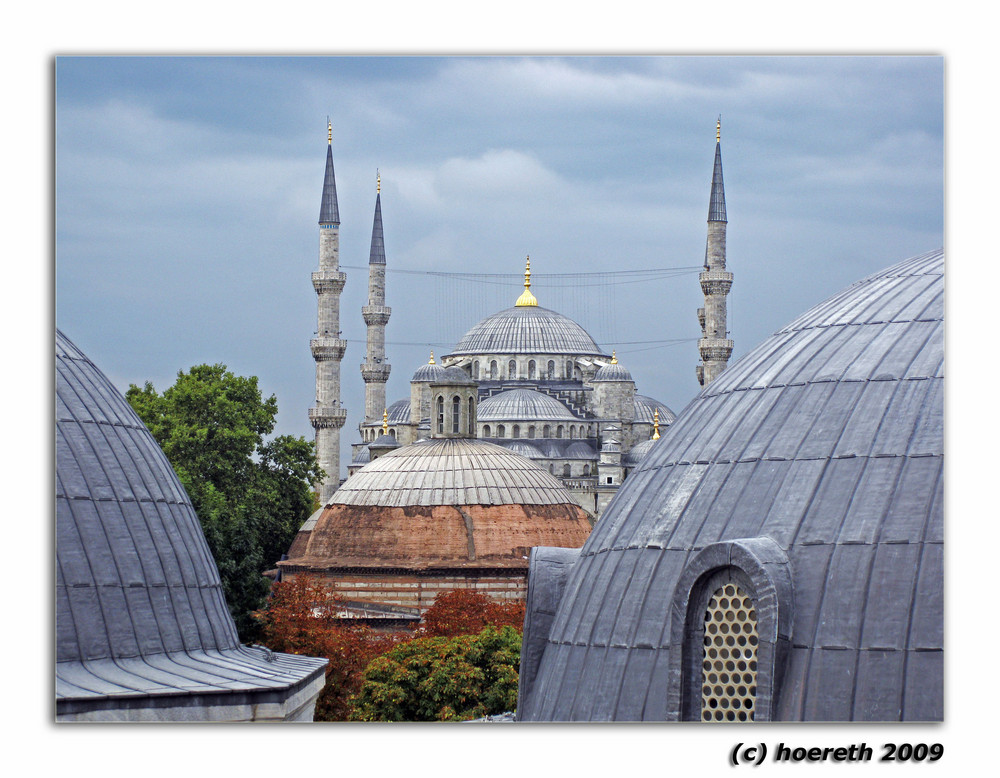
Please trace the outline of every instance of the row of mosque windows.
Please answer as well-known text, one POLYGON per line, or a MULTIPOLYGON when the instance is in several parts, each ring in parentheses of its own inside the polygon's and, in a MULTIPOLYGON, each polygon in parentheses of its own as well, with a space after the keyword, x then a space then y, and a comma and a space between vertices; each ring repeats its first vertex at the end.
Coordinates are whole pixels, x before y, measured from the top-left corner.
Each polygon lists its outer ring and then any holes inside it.
MULTIPOLYGON (((453 435, 462 433, 461 416, 462 403, 460 397, 456 395, 451 399, 450 431, 453 435)), ((445 408, 445 400, 443 396, 439 395, 436 400, 437 430, 438 434, 444 434, 446 429, 445 408)), ((475 436, 475 400, 472 396, 467 399, 468 412, 466 418, 467 422, 465 432, 471 436, 475 436)))
MULTIPOLYGON (((541 438, 572 439, 582 439, 593 436, 593 427, 582 425, 552 425, 546 424, 541 427, 541 438)), ((488 423, 482 427, 482 437, 488 438, 492 437, 503 438, 507 437, 507 426, 499 423, 494 429, 488 423)), ((510 429, 510 437, 514 439, 521 438, 522 427, 518 424, 513 424, 510 429)), ((536 425, 528 425, 526 429, 526 438, 531 439, 536 438, 537 430, 536 425)))
MULTIPOLYGON (((555 360, 549 360, 543 365, 538 364, 535 360, 529 360, 519 377, 517 361, 512 359, 507 362, 506 376, 507 380, 515 380, 520 377, 528 380, 545 379, 551 380, 558 379, 582 379, 582 373, 572 360, 564 361, 562 375, 557 375, 557 364, 555 360)), ((501 378, 501 367, 497 360, 491 360, 487 368, 484 364, 482 377, 480 362, 476 359, 472 364, 472 378, 476 380, 497 380, 501 378)))

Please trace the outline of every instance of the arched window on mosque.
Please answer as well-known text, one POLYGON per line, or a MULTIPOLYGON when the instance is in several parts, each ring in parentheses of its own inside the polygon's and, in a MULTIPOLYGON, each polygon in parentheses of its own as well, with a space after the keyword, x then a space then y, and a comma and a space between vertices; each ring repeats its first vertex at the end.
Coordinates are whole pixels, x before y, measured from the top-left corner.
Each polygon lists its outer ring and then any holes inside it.
POLYGON ((473 397, 468 397, 468 434, 471 436, 475 436, 475 401, 473 397))
POLYGON ((511 359, 508 364, 508 379, 513 380, 517 378, 516 361, 511 359))
POLYGON ((558 425, 556 429, 556 438, 558 439, 562 439, 563 437, 563 433, 564 429, 562 425, 558 425))
POLYGON ((497 426, 497 437, 502 439, 505 435, 505 425, 501 424, 497 426))
POLYGON ((490 379, 495 381, 498 377, 498 366, 497 361, 493 360, 490 365, 490 379))
POLYGON ((547 424, 543 426, 542 438, 549 438, 551 435, 551 426, 547 424))
POLYGON ((437 399, 437 429, 438 433, 443 434, 444 430, 444 397, 439 395, 437 399))
POLYGON ((570 477, 571 473, 571 465, 567 463, 563 465, 563 477, 570 477))
POLYGON ((549 360, 547 364, 547 379, 555 379, 555 364, 554 360, 549 360))
POLYGON ((460 406, 461 402, 459 397, 457 395, 453 397, 452 406, 452 433, 457 435, 460 431, 460 406))
POLYGON ((512 438, 519 438, 520 436, 520 429, 519 425, 514 424, 512 428, 512 438))
POLYGON ((589 464, 585 464, 583 467, 583 476, 585 477, 589 477, 590 473, 590 468, 589 464))
POLYGON ((491 430, 490 425, 484 425, 483 428, 483 437, 490 437, 491 430))
POLYGON ((396 437, 396 430, 394 429, 389 429, 389 434, 394 440, 396 437))
POLYGON ((480 364, 478 360, 475 360, 472 365, 472 379, 479 380, 479 374, 480 364))
POLYGON ((576 438, 576 427, 572 425, 570 425, 569 430, 569 437, 572 439, 576 438))
POLYGON ((530 425, 528 428, 527 437, 530 439, 534 439, 536 434, 536 429, 534 425, 530 425))
POLYGON ((533 381, 536 377, 536 364, 535 360, 529 360, 528 365, 528 379, 533 381))
POLYGON ((565 379, 572 379, 573 375, 573 362, 568 360, 565 364, 565 379))

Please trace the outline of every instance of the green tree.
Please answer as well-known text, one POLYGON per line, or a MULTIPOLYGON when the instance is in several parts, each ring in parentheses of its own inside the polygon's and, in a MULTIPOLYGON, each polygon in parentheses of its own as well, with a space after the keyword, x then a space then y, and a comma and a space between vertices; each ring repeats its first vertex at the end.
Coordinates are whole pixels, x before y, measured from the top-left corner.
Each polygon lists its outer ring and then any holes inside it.
POLYGON ((516 629, 506 626, 499 629, 488 627, 477 635, 420 638, 401 644, 373 660, 366 669, 360 692, 355 699, 352 721, 461 721, 511 711, 516 707, 521 635, 516 629))
POLYGON ((193 366, 188 373, 180 371, 176 382, 160 395, 149 381, 141 388, 131 384, 125 396, 159 443, 191 498, 219 570, 227 600, 242 640, 253 640, 258 626, 251 614, 262 605, 270 584, 261 574, 276 563, 312 510, 315 498, 310 485, 323 477, 315 459, 313 444, 300 437, 281 436, 265 440, 274 427, 277 405, 276 397, 263 398, 256 377, 239 377, 228 371, 224 364, 193 366))

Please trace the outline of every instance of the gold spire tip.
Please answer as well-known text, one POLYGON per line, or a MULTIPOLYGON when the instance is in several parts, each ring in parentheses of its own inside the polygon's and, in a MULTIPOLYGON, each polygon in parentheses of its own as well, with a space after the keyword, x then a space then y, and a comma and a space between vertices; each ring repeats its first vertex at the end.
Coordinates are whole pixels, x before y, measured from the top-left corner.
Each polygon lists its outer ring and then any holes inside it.
POLYGON ((332 123, 328 116, 328 144, 332 146, 332 123))
POLYGON ((524 279, 524 291, 515 303, 516 307, 537 306, 537 300, 530 291, 531 282, 530 279, 530 254, 526 259, 526 267, 524 279))
POLYGON ((383 435, 387 435, 388 433, 387 409, 384 409, 382 431, 383 435))
POLYGON ((431 365, 435 364, 434 354, 432 350, 430 353, 430 359, 428 364, 432 364, 431 365))
POLYGON ((380 193, 380 173, 377 167, 377 194, 380 193))
POLYGON ((618 364, 618 363, 615 350, 613 350, 611 362, 611 364, 618 364))
POLYGON ((660 438, 659 429, 659 418, 658 407, 654 411, 654 433, 652 439, 656 440, 660 438))
POLYGON ((721 114, 717 120, 717 143, 721 142, 721 114))

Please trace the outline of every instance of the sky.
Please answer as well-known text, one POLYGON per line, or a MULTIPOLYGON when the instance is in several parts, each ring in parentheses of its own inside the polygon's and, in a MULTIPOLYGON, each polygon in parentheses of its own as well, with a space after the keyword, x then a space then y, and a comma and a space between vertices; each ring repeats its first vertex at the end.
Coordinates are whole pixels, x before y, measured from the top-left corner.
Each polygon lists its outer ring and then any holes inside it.
POLYGON ((279 400, 278 433, 313 437, 306 411, 315 401, 315 366, 308 347, 316 327, 316 298, 309 275, 318 268, 318 215, 330 118, 341 220, 340 262, 348 281, 341 299, 341 326, 349 345, 342 364, 342 400, 349 413, 342 437, 342 475, 362 416, 367 265, 378 174, 380 178, 387 271, 389 402, 408 396, 410 375, 434 353, 443 356, 477 320, 513 304, 521 290, 526 255, 532 258, 532 290, 541 305, 572 317, 634 374, 638 392, 658 398, 678 413, 697 393, 697 308, 704 304, 696 276, 704 259, 709 192, 719 116, 728 214, 728 267, 736 276, 728 305, 734 360, 803 311, 870 273, 944 244, 944 59, 937 56, 405 56, 299 57, 103 56, 59 56, 55 61, 55 314, 57 326, 92 358, 120 389, 149 380, 161 391, 195 363, 222 363, 238 374, 259 376, 261 389, 279 400))

